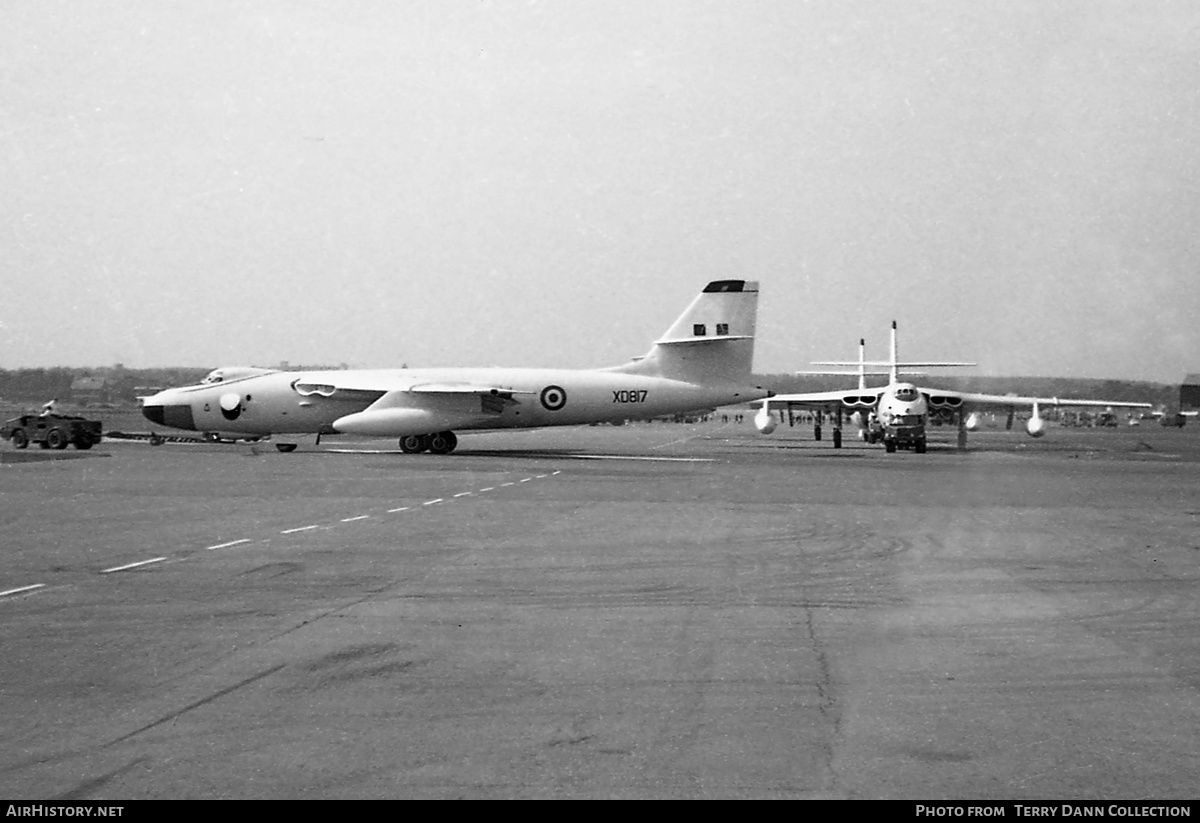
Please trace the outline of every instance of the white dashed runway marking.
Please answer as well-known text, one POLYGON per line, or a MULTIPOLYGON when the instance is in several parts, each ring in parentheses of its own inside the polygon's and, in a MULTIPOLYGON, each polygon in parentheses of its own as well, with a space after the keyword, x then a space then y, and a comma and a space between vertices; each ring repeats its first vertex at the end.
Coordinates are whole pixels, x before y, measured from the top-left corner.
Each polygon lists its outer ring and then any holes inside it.
POLYGON ((103 570, 99 573, 104 574, 117 572, 131 569, 155 563, 166 561, 168 558, 164 556, 136 562, 103 570))
POLYGON ((251 542, 250 539, 241 539, 206 547, 209 550, 214 550, 231 547, 233 546, 251 542))
POLYGON ((3 597, 37 590, 45 587, 46 584, 35 584, 13 589, 0 592, 0 597, 3 597))
MULTIPOLYGON (((161 556, 101 570, 99 574, 108 574, 135 569, 169 560, 169 556, 161 556)), ((561 474, 561 469, 547 474, 541 474, 478 489, 477 492, 490 492, 502 488, 509 487, 561 474)), ((48 588, 46 584, 39 583, 0 591, 0 598, 29 593, 48 588)), ((253 538, 239 538, 204 547, 209 551, 233 547, 254 542, 253 538)), ((278 533, 288 535, 330 527, 318 523, 285 529, 278 533)), ((340 523, 349 523, 368 519, 373 515, 363 514, 339 519, 340 523)), ((423 502, 421 506, 429 506, 447 502, 447 498, 440 497, 423 502)), ((397 513, 411 510, 414 506, 400 506, 388 509, 386 513, 397 513)), ((465 491, 452 494, 452 500, 472 496, 476 491, 465 491)), ((599 458, 622 459, 616 456, 599 456, 599 458)), ((681 459, 679 458, 656 458, 660 459, 681 459)))

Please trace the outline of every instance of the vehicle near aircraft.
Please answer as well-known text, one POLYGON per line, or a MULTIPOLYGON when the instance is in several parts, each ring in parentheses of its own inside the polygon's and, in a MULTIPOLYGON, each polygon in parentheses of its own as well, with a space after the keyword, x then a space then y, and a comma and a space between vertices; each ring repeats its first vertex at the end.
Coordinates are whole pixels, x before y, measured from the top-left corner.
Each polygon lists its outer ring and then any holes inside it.
MULTIPOLYGON (((235 437, 312 434, 348 434, 398 438, 402 452, 447 454, 457 447, 457 432, 559 426, 641 419, 756 400, 770 394, 750 382, 758 297, 757 281, 720 280, 709 283, 645 355, 625 364, 603 369, 489 368, 436 368, 316 371, 289 371, 236 367, 215 370, 198 385, 168 389, 143 399, 143 416, 159 425, 188 430, 226 433, 235 437)), ((281 452, 296 449, 296 443, 277 443, 281 452)))
POLYGON ((753 421, 760 432, 768 435, 779 425, 770 408, 803 408, 817 410, 814 439, 821 440, 821 423, 826 414, 833 417, 833 447, 841 449, 843 420, 847 415, 863 440, 869 443, 882 443, 889 454, 903 448, 923 454, 927 449, 927 427, 931 415, 950 416, 958 427, 958 448, 965 449, 968 432, 978 429, 981 410, 994 409, 1008 410, 1007 428, 1011 428, 1016 407, 1028 407, 1032 412, 1024 427, 1032 438, 1044 436, 1046 424, 1039 411, 1044 406, 1070 406, 1103 407, 1110 412, 1113 407, 1150 408, 1150 403, 987 394, 919 386, 901 379, 902 372, 910 368, 971 366, 975 364, 954 362, 900 362, 897 355, 897 324, 893 320, 891 336, 891 358, 887 361, 866 362, 864 341, 860 340, 859 362, 823 362, 814 365, 858 366, 859 382, 857 389, 774 395, 764 400, 753 421), (868 366, 887 367, 888 385, 867 389, 866 380, 868 366))
POLYGON ((86 450, 102 441, 102 422, 95 420, 88 420, 80 416, 57 413, 53 400, 44 406, 41 414, 27 414, 8 420, 0 428, 0 439, 9 439, 15 448, 24 449, 32 442, 44 449, 64 449, 73 444, 78 450, 86 450))

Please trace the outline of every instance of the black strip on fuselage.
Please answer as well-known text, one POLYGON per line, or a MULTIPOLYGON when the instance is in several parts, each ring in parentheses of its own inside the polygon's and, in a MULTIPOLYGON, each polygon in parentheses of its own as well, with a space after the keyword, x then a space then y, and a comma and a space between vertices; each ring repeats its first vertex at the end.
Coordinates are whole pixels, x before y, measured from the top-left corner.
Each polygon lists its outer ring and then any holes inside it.
POLYGON ((746 280, 723 280, 721 281, 712 281, 703 290, 704 293, 724 292, 743 292, 746 280))
POLYGON ((181 429, 195 430, 195 423, 191 406, 184 404, 176 404, 165 406, 143 406, 142 411, 144 417, 155 423, 181 429))

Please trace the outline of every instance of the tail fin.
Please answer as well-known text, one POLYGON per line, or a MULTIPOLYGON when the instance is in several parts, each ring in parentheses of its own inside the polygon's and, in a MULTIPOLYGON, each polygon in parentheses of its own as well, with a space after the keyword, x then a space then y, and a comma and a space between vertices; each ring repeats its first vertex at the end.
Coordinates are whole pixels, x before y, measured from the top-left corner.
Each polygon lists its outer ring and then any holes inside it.
POLYGON ((865 355, 865 339, 860 337, 859 352, 858 381, 858 388, 861 392, 866 390, 866 379, 867 373, 865 355))
MULTIPOLYGON (((814 361, 814 365, 837 366, 859 366, 860 388, 863 388, 866 375, 874 375, 887 374, 892 384, 900 382, 900 378, 905 375, 911 376, 925 374, 921 372, 910 371, 914 368, 970 367, 978 364, 967 362, 900 361, 898 357, 897 338, 897 323, 893 320, 891 330, 890 361, 865 361, 864 356, 864 342, 860 339, 860 356, 857 363, 841 361, 814 361), (867 371, 866 366, 887 368, 887 372, 867 371)), ((837 372, 799 372, 803 374, 834 374, 837 372)))
POLYGON ((868 370, 868 366, 876 367, 888 364, 877 361, 865 361, 865 339, 860 338, 859 349, 859 357, 856 362, 842 361, 813 361, 813 365, 855 367, 855 371, 803 370, 794 373, 798 375, 821 375, 826 376, 837 375, 858 376, 858 389, 864 392, 868 390, 866 378, 870 376, 890 376, 892 371, 868 370))
POLYGON ((710 282, 654 346, 647 355, 630 363, 609 370, 623 373, 653 375, 702 384, 747 383, 751 377, 758 296, 757 281, 724 280, 710 282))
POLYGON ((893 319, 891 327, 891 361, 887 365, 891 371, 890 380, 893 384, 899 382, 902 373, 912 375, 921 373, 908 371, 907 369, 932 367, 936 368, 955 367, 970 367, 978 365, 972 362, 964 362, 902 361, 898 360, 897 335, 897 323, 893 319))

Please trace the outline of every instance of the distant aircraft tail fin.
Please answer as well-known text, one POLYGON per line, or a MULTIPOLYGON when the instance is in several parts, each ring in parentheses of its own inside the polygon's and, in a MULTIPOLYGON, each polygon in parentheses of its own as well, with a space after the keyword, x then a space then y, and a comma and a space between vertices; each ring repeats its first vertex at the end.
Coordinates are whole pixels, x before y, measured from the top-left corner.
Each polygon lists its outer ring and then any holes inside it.
POLYGON ((644 357, 609 370, 623 373, 652 375, 702 384, 748 383, 751 378, 758 296, 758 282, 743 280, 711 281, 644 357))
MULTIPOLYGON (((860 379, 859 388, 864 388, 865 375, 874 375, 887 374, 892 385, 898 383, 903 375, 921 375, 925 373, 912 371, 913 368, 927 368, 968 367, 978 365, 972 362, 920 361, 900 361, 898 357, 897 336, 897 323, 893 320, 891 329, 890 360, 884 361, 866 361, 864 354, 864 341, 860 339, 860 354, 858 362, 834 361, 814 361, 814 365, 837 366, 858 366, 860 379), (887 372, 867 371, 867 366, 887 368, 887 372)), ((801 372, 803 374, 834 374, 834 372, 810 372, 801 372)))

